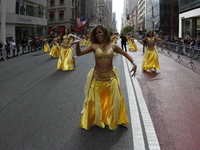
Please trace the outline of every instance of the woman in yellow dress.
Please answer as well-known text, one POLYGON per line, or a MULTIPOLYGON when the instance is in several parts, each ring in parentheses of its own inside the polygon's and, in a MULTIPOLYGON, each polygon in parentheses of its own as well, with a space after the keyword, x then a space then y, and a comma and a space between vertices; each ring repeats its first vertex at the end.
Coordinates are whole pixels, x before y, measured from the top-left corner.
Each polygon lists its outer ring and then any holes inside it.
POLYGON ((113 44, 117 44, 118 38, 118 37, 111 32, 110 34, 111 38, 111 43, 113 44))
POLYGON ((72 34, 70 34, 70 32, 68 28, 65 28, 65 29, 61 38, 62 42, 61 46, 60 47, 60 53, 57 65, 57 69, 60 70, 66 71, 67 70, 76 70, 75 60, 73 54, 73 47, 72 49, 73 42, 73 38, 75 38, 80 40, 82 39, 72 34))
POLYGON ((135 76, 137 66, 132 58, 129 54, 125 52, 119 47, 117 45, 111 44, 111 40, 110 35, 106 29, 102 25, 98 25, 91 30, 90 36, 90 40, 92 44, 88 47, 82 50, 80 48, 79 42, 76 42, 76 52, 77 56, 79 56, 90 53, 94 53, 95 61, 95 68, 91 69, 87 77, 87 82, 85 86, 85 99, 82 112, 82 116, 79 123, 79 126, 84 129, 88 130, 95 124, 104 129, 106 124, 110 128, 108 129, 113 130, 119 125, 128 125, 129 120, 128 119, 126 111, 126 107, 121 89, 120 88, 120 83, 117 70, 113 65, 112 60, 113 62, 113 57, 114 51, 126 57, 134 65, 130 72, 133 72, 132 76, 135 76))
POLYGON ((58 56, 60 51, 60 47, 58 43, 58 37, 56 36, 54 37, 51 47, 52 45, 51 50, 49 54, 50 56, 54 57, 58 56))
POLYGON ((45 53, 50 51, 50 47, 48 42, 50 41, 46 38, 44 40, 43 52, 45 53))
POLYGON ((141 41, 142 44, 145 40, 147 43, 147 45, 143 60, 142 67, 143 70, 146 71, 151 71, 153 68, 153 71, 155 71, 159 69, 160 69, 159 60, 158 54, 157 50, 155 46, 155 42, 156 42, 163 46, 164 48, 164 45, 160 42, 158 40, 154 35, 153 31, 150 30, 148 33, 147 37, 146 37, 142 40, 141 41))
POLYGON ((134 40, 135 40, 133 35, 130 39, 130 45, 128 49, 131 51, 137 51, 137 49, 138 51, 137 46, 134 40))
POLYGON ((87 39, 86 41, 87 38, 84 34, 83 36, 81 46, 87 46, 87 39))

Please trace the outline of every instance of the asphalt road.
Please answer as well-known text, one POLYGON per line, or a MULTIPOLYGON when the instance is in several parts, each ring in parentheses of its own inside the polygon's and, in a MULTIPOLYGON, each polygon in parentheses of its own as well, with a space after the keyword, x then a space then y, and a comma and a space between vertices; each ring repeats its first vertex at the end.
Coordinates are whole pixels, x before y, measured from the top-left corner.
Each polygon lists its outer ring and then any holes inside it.
MULTIPOLYGON (((30 53, 0 62, 0 96, 0 149, 3 150, 84 150, 129 150, 133 149, 132 128, 119 127, 115 130, 103 129, 94 126, 88 131, 82 129, 77 125, 81 116, 81 111, 84 99, 84 88, 87 74, 94 65, 94 58, 92 53, 81 57, 76 57, 77 70, 73 71, 58 71, 56 68, 58 58, 52 58, 46 53, 42 53, 42 50, 30 53)), ((122 58, 121 56, 114 56, 114 64, 118 69, 121 82, 121 86, 126 102, 128 101, 123 67, 122 58)), ((127 102, 127 112, 130 117, 128 103, 127 102)))
MULTIPOLYGON (((5 150, 97 150, 133 150, 141 142, 145 142, 145 150, 154 149, 147 146, 156 142, 147 139, 152 136, 152 125, 149 131, 149 124, 152 120, 161 150, 198 150, 200 146, 200 130, 199 126, 200 120, 200 67, 199 62, 195 62, 196 70, 186 65, 190 60, 184 57, 182 62, 175 61, 177 54, 173 54, 173 57, 167 57, 167 55, 159 53, 159 60, 161 69, 156 72, 143 72, 141 67, 143 56, 141 43, 136 42, 139 50, 136 52, 127 51, 134 59, 138 66, 136 78, 127 82, 127 71, 123 64, 124 60, 120 55, 114 55, 114 65, 118 68, 122 91, 127 105, 127 111, 131 122, 129 128, 119 127, 113 131, 94 126, 88 131, 82 129, 77 125, 81 116, 81 111, 84 99, 84 88, 87 74, 94 64, 93 54, 89 54, 81 57, 76 57, 77 71, 58 71, 56 68, 57 58, 50 58, 47 53, 43 54, 41 50, 0 62, 0 122, 0 149, 5 150), (137 142, 137 127, 141 127, 142 133, 142 140, 137 142), (129 90, 135 91, 137 98, 130 99, 129 90), (144 114, 149 112, 151 120, 146 118, 144 114), (141 86, 142 95, 136 93, 141 86), (135 102, 133 108, 130 102, 135 102), (140 101, 144 98, 144 104, 140 101), (133 90, 130 85, 134 86, 133 90), (143 108, 147 106, 147 110, 143 108), (139 85, 136 85, 138 81, 139 85)), ((167 49, 163 51, 167 54, 167 49)), ((121 43, 119 39, 118 45, 121 43)))

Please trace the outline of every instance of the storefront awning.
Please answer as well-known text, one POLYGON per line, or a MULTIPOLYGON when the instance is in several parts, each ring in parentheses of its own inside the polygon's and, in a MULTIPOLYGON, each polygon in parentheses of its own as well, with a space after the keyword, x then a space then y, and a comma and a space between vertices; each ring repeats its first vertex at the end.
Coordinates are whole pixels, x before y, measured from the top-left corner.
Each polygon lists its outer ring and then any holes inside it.
POLYGON ((59 14, 64 14, 64 11, 60 11, 59 14))
POLYGON ((65 26, 59 26, 58 25, 57 32, 63 32, 65 30, 65 26))
POLYGON ((54 15, 54 12, 50 12, 49 15, 54 15))
POLYGON ((76 32, 81 32, 81 31, 78 27, 72 26, 72 29, 76 32))
POLYGON ((52 32, 52 27, 48 27, 48 32, 47 30, 48 33, 52 32))

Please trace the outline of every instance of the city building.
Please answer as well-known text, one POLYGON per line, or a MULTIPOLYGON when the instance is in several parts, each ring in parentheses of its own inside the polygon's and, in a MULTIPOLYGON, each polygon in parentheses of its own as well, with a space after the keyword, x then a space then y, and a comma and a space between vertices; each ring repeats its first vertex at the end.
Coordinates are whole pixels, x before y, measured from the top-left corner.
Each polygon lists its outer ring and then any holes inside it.
POLYGON ((17 39, 19 40, 25 38, 40 36, 46 35, 46 30, 47 22, 46 15, 47 1, 45 0, 2 0, 0 1, 1 7, 0 14, 1 20, 0 18, 1 24, 0 36, 2 41, 5 42, 6 39, 10 40, 12 39, 16 40, 17 39))
MULTIPOLYGON (((145 28, 146 13, 146 3, 145 2, 147 1, 143 0, 138 0, 138 13, 137 11, 138 16, 138 20, 139 34, 143 34, 144 31, 145 33, 146 26, 145 28)), ((136 15, 136 12, 135 13, 136 15)))
POLYGON ((164 0, 160 1, 146 0, 146 15, 145 22, 146 20, 145 27, 147 31, 151 30, 155 31, 160 34, 172 36, 176 36, 177 38, 178 34, 179 16, 179 12, 178 0, 164 0))
POLYGON ((200 38, 200 1, 198 0, 179 0, 179 37, 186 38, 200 38))
POLYGON ((81 15, 85 15, 85 13, 80 11, 82 10, 84 5, 82 5, 81 0, 48 0, 47 4, 48 6, 48 13, 47 17, 48 21, 48 31, 47 29, 48 34, 55 32, 59 33, 59 34, 63 32, 65 28, 69 28, 71 32, 81 33, 81 28, 78 27, 77 23, 77 19, 85 16, 81 16, 81 15))

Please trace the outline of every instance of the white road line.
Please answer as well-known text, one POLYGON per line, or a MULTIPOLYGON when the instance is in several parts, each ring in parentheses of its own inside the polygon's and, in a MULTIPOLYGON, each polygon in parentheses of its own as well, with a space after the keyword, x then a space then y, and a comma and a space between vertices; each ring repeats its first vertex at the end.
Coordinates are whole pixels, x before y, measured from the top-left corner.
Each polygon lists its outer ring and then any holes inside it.
POLYGON ((123 60, 125 75, 127 87, 127 92, 128 94, 130 111, 131 121, 133 136, 133 140, 134 150, 147 150, 145 149, 154 150, 160 150, 160 147, 151 118, 146 105, 140 86, 137 79, 133 77, 131 77, 129 71, 132 67, 132 64, 127 60, 123 57, 123 60))

